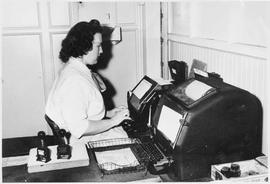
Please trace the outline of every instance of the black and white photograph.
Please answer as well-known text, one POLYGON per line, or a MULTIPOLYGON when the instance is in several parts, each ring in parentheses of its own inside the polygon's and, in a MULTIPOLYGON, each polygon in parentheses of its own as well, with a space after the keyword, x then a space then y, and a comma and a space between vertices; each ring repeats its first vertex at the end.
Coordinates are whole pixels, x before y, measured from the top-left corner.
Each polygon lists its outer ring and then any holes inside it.
POLYGON ((242 0, 221 1, 215 0, 142 1, 124 0, 91 1, 67 0, 2 0, 0 4, 1 10, 1 38, 0 42, 1 68, 1 120, 2 182, 150 182, 268 182, 268 163, 270 108, 270 60, 270 1, 242 0))

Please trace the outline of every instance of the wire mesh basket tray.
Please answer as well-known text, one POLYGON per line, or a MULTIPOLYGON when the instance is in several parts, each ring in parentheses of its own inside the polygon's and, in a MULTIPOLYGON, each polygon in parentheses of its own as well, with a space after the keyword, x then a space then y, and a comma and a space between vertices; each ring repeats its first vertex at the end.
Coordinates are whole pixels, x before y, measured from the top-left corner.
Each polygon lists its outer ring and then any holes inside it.
POLYGON ((116 150, 127 148, 130 148, 132 151, 137 160, 135 163, 135 161, 129 164, 121 165, 112 162, 108 162, 100 164, 98 162, 98 166, 101 171, 103 175, 118 174, 124 174, 132 172, 140 172, 145 171, 147 170, 146 163, 139 159, 138 158, 137 156, 133 151, 132 147, 136 145, 137 144, 141 144, 140 140, 136 139, 126 138, 117 138, 115 139, 108 139, 97 141, 92 141, 88 142, 88 148, 90 148, 93 153, 96 160, 97 160, 96 153, 97 152, 107 151, 116 150))
POLYGON ((138 139, 134 138, 116 138, 114 139, 107 139, 96 141, 92 141, 88 142, 87 147, 88 145, 88 148, 96 149, 97 148, 102 148, 107 147, 105 148, 112 146, 118 146, 132 144, 138 143, 139 144, 142 142, 138 139))

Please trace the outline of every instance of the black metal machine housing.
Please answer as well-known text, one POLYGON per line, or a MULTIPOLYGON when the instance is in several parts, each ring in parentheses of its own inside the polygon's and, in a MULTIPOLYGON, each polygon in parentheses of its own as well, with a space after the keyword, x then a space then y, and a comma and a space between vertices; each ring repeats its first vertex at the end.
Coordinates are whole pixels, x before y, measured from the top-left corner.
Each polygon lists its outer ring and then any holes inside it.
MULTIPOLYGON (((216 74, 210 74, 206 77, 198 75, 175 87, 162 96, 157 106, 153 121, 153 126, 157 127, 158 121, 163 104, 181 114, 183 118, 178 121, 181 125, 178 131, 176 141, 172 148, 174 163, 174 171, 179 181, 181 181, 210 176, 211 165, 216 164, 251 159, 261 155, 262 143, 262 106, 258 98, 247 91, 223 82, 223 80, 216 74), (188 86, 195 81, 205 84, 211 87, 201 97, 195 100, 190 98, 185 94, 188 86)), ((157 130, 157 135, 162 133, 157 130)), ((167 125, 170 126, 169 120, 167 125)))

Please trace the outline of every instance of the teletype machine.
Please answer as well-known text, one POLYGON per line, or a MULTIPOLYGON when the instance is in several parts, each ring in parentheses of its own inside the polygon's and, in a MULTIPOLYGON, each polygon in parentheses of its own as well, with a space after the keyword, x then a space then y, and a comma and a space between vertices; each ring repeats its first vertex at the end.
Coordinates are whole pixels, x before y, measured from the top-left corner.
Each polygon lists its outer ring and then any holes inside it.
POLYGON ((195 77, 190 79, 178 85, 175 85, 162 92, 158 91, 158 84, 150 78, 145 76, 133 90, 128 99, 128 102, 131 115, 137 125, 146 124, 146 118, 149 114, 141 116, 146 110, 150 111, 150 123, 151 141, 147 141, 154 145, 165 159, 155 160, 152 165, 156 173, 170 167, 179 181, 194 179, 210 176, 211 165, 221 163, 252 159, 261 155, 262 137, 262 107, 259 99, 247 91, 225 83, 221 77, 214 73, 205 73, 202 76, 195 72, 195 77))
POLYGON ((137 137, 142 133, 143 133, 148 130, 149 126, 149 117, 151 114, 155 109, 157 103, 160 96, 165 90, 170 88, 173 85, 160 85, 155 81, 147 76, 144 76, 139 82, 132 90, 127 93, 127 100, 128 108, 130 112, 130 116, 132 120, 126 120, 120 124, 123 126, 123 127, 131 137, 137 137))

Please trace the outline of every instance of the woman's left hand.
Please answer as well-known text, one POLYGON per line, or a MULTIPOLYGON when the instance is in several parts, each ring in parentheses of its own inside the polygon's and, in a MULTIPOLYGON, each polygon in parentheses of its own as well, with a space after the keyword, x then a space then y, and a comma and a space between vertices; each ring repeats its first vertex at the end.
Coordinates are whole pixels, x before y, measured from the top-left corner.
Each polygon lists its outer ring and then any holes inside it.
POLYGON ((123 110, 128 109, 127 107, 122 105, 122 106, 117 107, 109 111, 107 111, 106 117, 111 118, 117 114, 119 112, 123 110))

